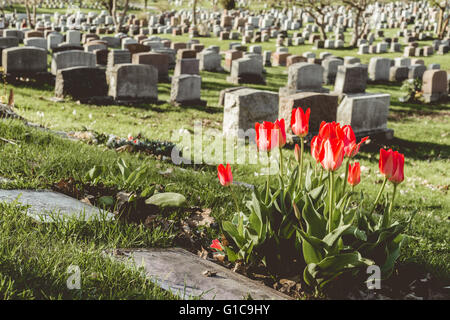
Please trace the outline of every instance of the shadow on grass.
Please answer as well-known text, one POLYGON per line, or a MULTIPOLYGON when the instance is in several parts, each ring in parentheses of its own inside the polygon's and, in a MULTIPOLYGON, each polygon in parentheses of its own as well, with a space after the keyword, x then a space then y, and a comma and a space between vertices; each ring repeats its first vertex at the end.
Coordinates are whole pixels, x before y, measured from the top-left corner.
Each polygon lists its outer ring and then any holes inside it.
MULTIPOLYGON (((54 83, 42 82, 38 80, 23 81, 17 80, 13 80, 9 79, 7 82, 15 87, 25 89, 35 89, 50 92, 54 92, 54 83)), ((24 95, 23 92, 22 95, 24 95)))
POLYGON ((166 113, 181 112, 185 109, 190 108, 188 109, 193 109, 211 114, 222 113, 224 109, 210 106, 198 106, 194 105, 184 106, 179 107, 172 104, 166 101, 160 101, 155 104, 141 104, 129 105, 134 108, 148 111, 152 111, 158 113, 166 113))
MULTIPOLYGON (((361 151, 378 155, 380 148, 392 148, 392 149, 408 155, 408 158, 411 158, 415 160, 431 160, 437 158, 450 158, 450 146, 444 144, 440 144, 429 142, 425 142, 411 141, 398 138, 394 137, 391 141, 380 141, 374 140, 369 144, 361 147, 361 151)), ((378 157, 371 157, 369 160, 377 161, 378 157)))

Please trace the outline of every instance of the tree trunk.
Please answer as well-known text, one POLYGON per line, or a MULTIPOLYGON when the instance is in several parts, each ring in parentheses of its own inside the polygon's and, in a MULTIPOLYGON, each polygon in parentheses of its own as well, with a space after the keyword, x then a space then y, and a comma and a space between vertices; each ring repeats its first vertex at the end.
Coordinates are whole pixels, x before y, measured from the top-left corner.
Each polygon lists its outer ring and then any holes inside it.
POLYGON ((25 6, 27 17, 29 23, 31 28, 34 28, 34 26, 32 22, 32 20, 30 8, 29 0, 26 0, 25 2, 25 6))
POLYGON ((446 30, 449 24, 450 18, 450 17, 447 17, 443 23, 442 26, 441 30, 438 36, 439 39, 443 39, 445 35, 446 30))
POLYGON ((361 17, 361 13, 362 12, 358 11, 355 18, 354 27, 353 38, 350 45, 352 47, 356 47, 357 45, 358 40, 360 35, 359 30, 359 24, 361 17))
POLYGON ((112 2, 111 10, 111 14, 113 21, 114 25, 116 28, 117 31, 117 26, 118 24, 116 12, 117 8, 117 0, 111 0, 112 2))
MULTIPOLYGON (((125 3, 124 7, 122 11, 119 16, 119 20, 116 26, 116 32, 120 32, 120 30, 122 26, 124 20, 127 12, 128 11, 129 1, 130 0, 126 0, 125 3)), ((115 3, 117 3, 117 0, 115 0, 115 3)))
POLYGON ((327 35, 325 31, 325 25, 323 22, 322 24, 318 24, 320 29, 321 36, 323 41, 327 40, 327 35))
POLYGON ((145 0, 144 3, 144 9, 147 10, 147 6, 148 0, 145 0))
POLYGON ((30 27, 34 29, 34 27, 36 24, 36 19, 37 21, 36 16, 37 4, 36 2, 38 1, 34 0, 33 3, 33 23, 30 22, 30 27))
POLYGON ((196 14, 197 0, 193 0, 193 25, 195 26, 197 23, 196 14))
POLYGON ((113 11, 114 2, 113 0, 108 0, 108 5, 106 6, 109 13, 109 15, 111 15, 112 17, 113 13, 112 11, 113 11))

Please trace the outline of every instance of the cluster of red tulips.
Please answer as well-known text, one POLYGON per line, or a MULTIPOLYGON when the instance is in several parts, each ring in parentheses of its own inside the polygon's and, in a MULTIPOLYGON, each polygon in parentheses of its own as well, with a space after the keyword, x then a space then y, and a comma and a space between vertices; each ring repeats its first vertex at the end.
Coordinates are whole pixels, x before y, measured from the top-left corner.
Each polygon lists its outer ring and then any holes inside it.
MULTIPOLYGON (((318 133, 311 141, 311 155, 315 162, 321 165, 324 170, 328 172, 329 180, 329 188, 333 190, 334 182, 334 172, 341 168, 345 157, 347 161, 343 189, 347 183, 353 188, 361 182, 361 168, 359 162, 350 163, 351 159, 357 155, 361 146, 369 137, 364 138, 358 142, 351 126, 347 125, 342 126, 335 122, 328 123, 322 122, 318 133)), ((267 152, 270 157, 270 152, 276 148, 280 150, 280 174, 284 175, 282 170, 283 164, 282 149, 286 143, 285 119, 281 119, 274 122, 255 123, 257 146, 259 152, 267 152)), ((392 198, 391 207, 395 196, 396 186, 404 180, 404 155, 396 151, 380 149, 379 170, 385 177, 383 184, 373 206, 373 210, 378 202, 387 180, 394 184, 394 193, 392 198)), ((296 108, 292 110, 291 127, 293 133, 300 138, 300 146, 296 144, 294 154, 299 166, 298 186, 300 189, 301 183, 303 166, 304 138, 309 133, 309 123, 310 111, 309 107, 305 113, 302 108, 296 108)), ((232 184, 233 179, 230 164, 225 165, 219 164, 218 169, 218 175, 221 185, 226 186, 232 184)), ((330 197, 330 206, 334 206, 332 197, 330 197)), ((267 182, 269 185, 269 174, 267 182)))

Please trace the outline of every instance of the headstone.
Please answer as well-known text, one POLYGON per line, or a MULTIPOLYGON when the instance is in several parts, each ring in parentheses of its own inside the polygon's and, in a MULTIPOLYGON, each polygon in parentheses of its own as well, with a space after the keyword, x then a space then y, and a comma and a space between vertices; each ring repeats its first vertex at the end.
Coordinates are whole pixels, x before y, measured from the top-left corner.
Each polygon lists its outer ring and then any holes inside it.
POLYGON ((421 64, 413 64, 409 67, 409 71, 408 78, 411 79, 418 79, 416 78, 422 79, 423 75, 427 69, 426 66, 425 66, 421 64))
POLYGON ((229 72, 231 71, 232 63, 233 60, 239 59, 243 57, 243 52, 238 50, 229 50, 225 52, 225 65, 224 69, 229 72))
POLYGON ((93 51, 96 57, 96 64, 102 66, 106 66, 107 64, 109 50, 105 49, 98 49, 93 51))
POLYGON ((13 47, 17 47, 19 44, 19 39, 16 37, 0 37, 0 48, 4 49, 13 47))
POLYGON ((405 58, 399 57, 394 59, 395 62, 395 66, 402 67, 409 67, 411 64, 411 59, 409 58, 405 58))
POLYGON ((156 102, 158 94, 157 86, 158 80, 158 71, 154 66, 141 64, 118 64, 109 72, 109 95, 113 97, 115 100, 124 101, 135 101, 156 102))
POLYGON ((31 75, 39 73, 47 73, 47 51, 41 48, 31 47, 14 47, 2 50, 2 65, 6 74, 25 75, 31 75))
POLYGON ((185 59, 181 59, 177 61, 174 72, 174 76, 178 76, 182 74, 198 75, 199 73, 199 60, 197 59, 187 58, 185 59))
POLYGON ((124 45, 124 49, 125 49, 129 50, 132 56, 135 54, 143 52, 148 52, 150 51, 150 47, 148 47, 148 46, 136 43, 129 43, 124 45))
POLYGON ((390 94, 357 94, 355 95, 348 95, 344 97, 337 110, 337 121, 342 125, 351 125, 357 137, 370 136, 370 137, 381 136, 386 139, 391 139, 393 136, 393 131, 387 128, 387 124, 390 102, 390 94))
POLYGON ((58 46, 59 44, 63 42, 63 36, 60 34, 55 33, 53 34, 48 35, 47 40, 47 50, 52 50, 58 46))
POLYGON ((346 65, 357 64, 361 63, 361 60, 358 58, 349 56, 345 56, 347 57, 344 57, 344 64, 346 65))
POLYGON ((269 121, 273 122, 277 119, 278 113, 278 95, 273 92, 248 88, 242 88, 240 89, 226 92, 224 96, 224 107, 223 130, 223 134, 227 136, 228 135, 241 137, 248 129, 254 129, 256 122, 269 121))
POLYGON ((96 56, 94 53, 81 51, 77 50, 69 50, 71 51, 66 51, 53 54, 51 65, 51 73, 55 75, 57 74, 58 70, 74 67, 78 67, 82 66, 94 68, 96 64, 96 56))
POLYGON ((83 67, 72 67, 58 70, 55 82, 55 97, 62 98, 65 96, 70 96, 75 100, 79 100, 82 102, 88 102, 96 98, 104 98, 108 92, 105 70, 99 68, 83 67))
POLYGON ((202 106, 207 105, 205 101, 200 100, 201 82, 201 78, 199 75, 191 74, 181 74, 178 76, 172 76, 171 95, 171 102, 175 104, 183 106, 188 105, 202 106))
POLYGON ((334 92, 337 94, 345 94, 364 93, 366 89, 368 76, 368 70, 367 65, 359 64, 353 64, 351 65, 347 65, 339 66, 335 82, 334 92))
POLYGON ((307 59, 305 57, 298 55, 289 55, 287 58, 286 62, 286 66, 288 67, 296 63, 305 62, 307 62, 307 59))
POLYGON ((291 54, 287 52, 276 52, 272 54, 272 65, 275 66, 286 66, 287 62, 287 59, 291 54))
POLYGON ((34 47, 41 48, 45 50, 47 50, 47 41, 45 38, 41 37, 32 37, 28 38, 25 38, 24 41, 25 46, 30 47, 34 47))
POLYGON ((158 72, 158 82, 170 82, 169 73, 169 69, 168 56, 161 53, 149 52, 147 53, 140 53, 133 55, 132 60, 132 64, 139 64, 150 65, 156 68, 158 72))
POLYGON ((265 81, 262 75, 263 66, 262 61, 257 59, 244 57, 240 59, 234 60, 232 65, 231 76, 227 77, 227 81, 234 84, 248 83, 259 84, 265 84, 265 81))
MULTIPOLYGON (((304 92, 302 93, 298 93, 280 98, 280 102, 278 118, 284 118, 286 123, 291 124, 291 118, 293 108, 302 107, 306 111, 307 107, 311 109, 309 124, 309 131, 313 134, 318 132, 321 122, 324 121, 329 122, 336 121, 336 117, 338 104, 338 95, 325 94, 321 93, 316 93, 304 92)), ((287 133, 293 134, 290 125, 286 127, 287 133)))
POLYGON ((389 81, 391 63, 391 59, 385 58, 371 58, 368 69, 369 75, 369 79, 372 81, 389 81))
POLYGON ((322 87, 323 82, 323 78, 324 68, 320 65, 303 62, 291 65, 288 70, 288 82, 287 86, 279 89, 280 97, 300 92, 314 92, 327 93, 330 91, 327 89, 322 87))
POLYGON ((436 102, 440 100, 448 97, 448 87, 447 72, 442 70, 426 70, 423 75, 423 81, 422 86, 423 96, 426 102, 429 103, 436 102))
POLYGON ((324 69, 324 74, 323 82, 326 84, 334 84, 336 78, 338 67, 344 64, 343 60, 335 58, 328 58, 330 59, 326 59, 322 62, 322 66, 324 69))
POLYGON ((199 66, 200 70, 208 71, 213 72, 220 72, 224 70, 221 66, 221 56, 216 51, 210 50, 203 50, 202 52, 198 53, 199 62, 199 66))
POLYGON ((122 50, 118 49, 116 50, 111 50, 108 55, 108 69, 112 69, 115 65, 125 63, 131 63, 131 53, 127 50, 122 50))
POLYGON ((409 71, 408 67, 396 66, 392 66, 390 69, 390 76, 389 81, 394 82, 401 82, 407 79, 408 79, 408 75, 409 71))
POLYGON ((66 41, 71 44, 79 45, 81 41, 81 35, 80 31, 76 30, 68 30, 66 34, 66 41))

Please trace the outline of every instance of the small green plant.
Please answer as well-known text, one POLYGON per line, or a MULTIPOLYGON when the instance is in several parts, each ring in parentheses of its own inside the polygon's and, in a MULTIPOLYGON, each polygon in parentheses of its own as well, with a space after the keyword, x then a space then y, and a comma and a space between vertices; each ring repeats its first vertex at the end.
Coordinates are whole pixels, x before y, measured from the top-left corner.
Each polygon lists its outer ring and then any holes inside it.
POLYGON ((403 96, 399 98, 400 101, 406 103, 420 103, 423 101, 422 98, 422 81, 419 77, 415 79, 409 79, 404 81, 401 88, 399 89, 405 94, 403 96))
MULTIPOLYGON (((145 185, 146 174, 150 168, 145 164, 134 169, 129 166, 124 159, 120 158, 116 163, 119 175, 113 168, 107 168, 104 166, 95 166, 89 170, 86 176, 86 180, 90 181, 92 184, 96 184, 100 182, 107 175, 113 177, 116 182, 116 186, 121 190, 136 191, 142 189, 142 186, 146 186, 145 185)), ((142 194, 146 196, 152 195, 154 192, 154 186, 148 186, 142 190, 142 194)))

